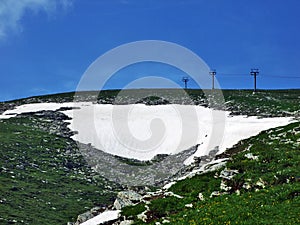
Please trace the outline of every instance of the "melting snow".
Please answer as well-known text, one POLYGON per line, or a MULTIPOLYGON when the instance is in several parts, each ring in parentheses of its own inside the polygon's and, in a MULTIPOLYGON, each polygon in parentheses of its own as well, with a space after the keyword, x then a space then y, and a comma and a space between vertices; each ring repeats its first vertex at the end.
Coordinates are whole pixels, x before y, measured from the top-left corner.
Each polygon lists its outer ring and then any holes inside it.
POLYGON ((68 103, 36 103, 20 105, 14 109, 5 111, 1 116, 0 114, 0 119, 7 119, 15 116, 18 114, 24 113, 35 112, 45 110, 56 110, 62 107, 71 107, 75 104, 72 102, 68 103))
POLYGON ((85 222, 80 224, 81 225, 95 225, 106 222, 113 220, 120 218, 119 217, 120 210, 113 210, 109 211, 105 211, 102 213, 85 222))
MULTIPOLYGON (((0 119, 7 119, 21 113, 28 112, 34 112, 42 110, 56 110, 62 107, 80 107, 80 109, 61 111, 72 118, 69 125, 70 129, 78 131, 72 138, 77 141, 87 144, 89 143, 93 146, 106 152, 124 157, 142 160, 149 160, 158 154, 174 154, 193 146, 198 145, 196 156, 201 156, 206 154, 213 148, 218 146, 220 153, 231 147, 239 141, 248 138, 268 129, 289 124, 292 118, 266 118, 260 119, 256 117, 236 116, 230 116, 228 112, 214 110, 200 106, 184 105, 165 105, 149 106, 141 104, 129 105, 94 104, 89 102, 81 103, 70 103, 41 103, 21 105, 12 110, 9 110, 0 115, 0 119)), ((193 156, 185 161, 186 165, 192 162, 193 156)))

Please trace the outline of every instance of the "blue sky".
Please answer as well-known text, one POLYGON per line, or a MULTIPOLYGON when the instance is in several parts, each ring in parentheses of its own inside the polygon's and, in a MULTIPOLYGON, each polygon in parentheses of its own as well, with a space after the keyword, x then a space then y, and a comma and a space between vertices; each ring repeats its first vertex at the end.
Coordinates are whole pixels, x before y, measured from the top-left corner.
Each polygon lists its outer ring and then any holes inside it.
MULTIPOLYGON (((300 31, 299 27, 300 15, 300 1, 296 0, 275 1, 271 0, 154 0, 23 0, 16 1, 9 0, 0 0, 0 101, 36 95, 70 91, 74 91, 83 73, 94 60, 109 50, 125 43, 142 40, 162 40, 176 43, 185 47, 196 53, 212 68, 217 69, 217 77, 221 88, 252 88, 253 84, 252 78, 249 74, 251 68, 259 68, 258 87, 267 89, 288 88, 300 88, 300 31)), ((118 73, 107 83, 106 88, 122 88, 130 79, 134 79, 140 76, 155 75, 164 76, 183 86, 181 79, 185 74, 181 71, 171 66, 145 63, 128 67, 118 73)), ((194 87, 191 82, 189 87, 194 87)))

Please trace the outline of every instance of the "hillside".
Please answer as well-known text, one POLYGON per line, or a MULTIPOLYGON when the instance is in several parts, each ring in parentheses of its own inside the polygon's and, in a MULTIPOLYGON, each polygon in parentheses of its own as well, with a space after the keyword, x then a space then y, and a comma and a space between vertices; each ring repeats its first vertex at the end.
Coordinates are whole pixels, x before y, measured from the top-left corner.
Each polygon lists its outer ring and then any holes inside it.
POLYGON ((182 180, 171 186, 168 190, 175 194, 175 196, 166 196, 162 194, 152 199, 144 199, 137 205, 124 207, 122 213, 125 219, 135 221, 134 224, 158 224, 155 222, 170 222, 170 224, 299 224, 300 186, 299 152, 300 150, 300 123, 298 122, 287 126, 266 131, 255 137, 242 141, 224 154, 217 157, 218 158, 229 157, 228 163, 213 171, 204 173, 197 174, 193 177, 182 180))
MULTIPOLYGON (((132 220, 137 224, 169 221, 173 224, 227 224, 231 223, 248 224, 299 224, 299 179, 300 122, 295 122, 284 127, 271 129, 251 138, 239 142, 236 146, 217 156, 213 156, 214 160, 226 159, 226 166, 222 165, 213 172, 200 173, 190 178, 179 181, 168 190, 176 195, 168 196, 156 193, 153 197, 140 198, 134 205, 123 208, 121 220, 132 220), (144 223, 136 216, 145 211, 144 223), (224 173, 234 173, 233 176, 223 178, 224 173)), ((67 109, 26 113, 7 119, 0 119, 0 150, 1 154, 0 167, 0 194, 0 224, 65 224, 69 221, 76 221, 78 215, 96 206, 95 215, 112 206, 119 191, 125 190, 129 188, 103 178, 94 171, 81 154, 75 141, 71 138, 74 134, 68 127, 67 116, 62 112, 67 109)), ((264 117, 292 117, 299 121, 300 111, 300 90, 260 91, 256 94, 245 90, 224 90, 225 104, 222 109, 230 111, 232 116, 241 115, 264 117)), ((84 92, 77 101, 89 101, 95 97, 100 104, 126 104, 143 103, 147 105, 157 105, 174 103, 181 104, 189 104, 188 99, 182 98, 175 89, 128 90, 122 98, 114 102, 119 91, 101 91, 98 97, 96 92, 84 92), (149 97, 140 99, 138 92, 146 93, 149 97)), ((44 96, 40 96, 0 103, 0 113, 23 104, 47 102, 72 102, 74 93, 66 93, 44 96)), ((202 91, 196 90, 186 90, 195 105, 209 106, 202 91)), ((141 162, 128 160, 128 163, 138 166, 145 166, 141 162)), ((139 194, 147 195, 144 189, 139 194)), ((151 186, 147 190, 160 188, 151 186)), ((132 189, 137 190, 142 189, 137 187, 132 189)))

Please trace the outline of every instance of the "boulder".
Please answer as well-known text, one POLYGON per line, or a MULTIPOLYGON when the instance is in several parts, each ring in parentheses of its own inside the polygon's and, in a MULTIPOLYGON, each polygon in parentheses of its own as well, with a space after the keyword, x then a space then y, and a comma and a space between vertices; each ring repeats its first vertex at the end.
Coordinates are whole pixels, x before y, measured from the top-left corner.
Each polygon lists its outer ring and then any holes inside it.
POLYGON ((136 203, 141 201, 142 197, 141 195, 134 191, 128 190, 130 191, 123 191, 118 193, 117 198, 114 203, 114 208, 118 210, 119 210, 126 206, 133 205, 136 203))
POLYGON ((94 215, 89 211, 90 212, 86 212, 82 214, 80 214, 77 218, 77 220, 74 225, 78 225, 84 222, 85 222, 90 219, 94 217, 94 215))
POLYGON ((130 200, 126 199, 123 199, 117 198, 114 203, 114 208, 118 210, 119 210, 126 206, 133 205, 133 204, 130 200))

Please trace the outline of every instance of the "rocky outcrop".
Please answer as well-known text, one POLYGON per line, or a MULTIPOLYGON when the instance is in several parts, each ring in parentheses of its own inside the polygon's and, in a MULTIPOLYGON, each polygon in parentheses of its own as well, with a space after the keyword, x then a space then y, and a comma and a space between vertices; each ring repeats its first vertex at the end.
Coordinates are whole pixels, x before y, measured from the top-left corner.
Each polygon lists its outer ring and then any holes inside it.
POLYGON ((147 161, 140 161, 128 159, 123 158, 112 155, 88 145, 78 143, 80 147, 81 152, 92 167, 92 168, 102 176, 107 178, 114 182, 119 183, 125 186, 162 186, 166 183, 169 182, 169 178, 173 176, 185 168, 184 161, 189 157, 194 154, 197 150, 195 146, 187 150, 181 152, 177 154, 160 157, 157 157, 153 160, 147 161), (136 166, 140 164, 145 166, 136 166))

